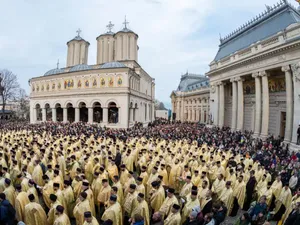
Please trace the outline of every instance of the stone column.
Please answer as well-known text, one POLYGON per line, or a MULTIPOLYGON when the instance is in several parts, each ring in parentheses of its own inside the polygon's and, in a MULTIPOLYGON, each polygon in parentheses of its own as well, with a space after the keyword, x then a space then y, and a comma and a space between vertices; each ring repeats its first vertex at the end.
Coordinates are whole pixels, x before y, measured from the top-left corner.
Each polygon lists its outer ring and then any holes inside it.
POLYGON ((196 112, 196 121, 199 122, 200 120, 200 115, 199 111, 200 113, 200 109, 197 105, 196 112))
POLYGON ((268 74, 266 71, 262 71, 259 73, 262 78, 262 103, 263 107, 262 108, 262 112, 261 137, 262 139, 266 139, 268 135, 269 123, 269 93, 268 78, 268 74))
POLYGON ((178 98, 177 101, 177 105, 176 116, 176 120, 180 120, 180 106, 178 98))
POLYGON ((243 83, 244 79, 240 77, 236 79, 238 84, 237 86, 238 92, 237 90, 238 94, 237 101, 238 99, 237 114, 237 130, 241 131, 243 130, 244 118, 244 98, 243 87, 243 83))
POLYGON ((67 116, 67 108, 63 108, 63 122, 66 123, 68 121, 67 116))
POLYGON ((293 84, 291 70, 289 65, 282 67, 282 71, 285 72, 286 90, 286 121, 285 136, 284 141, 289 142, 291 142, 292 138, 293 122, 294 101, 293 96, 293 84))
POLYGON ((237 97, 238 99, 237 94, 237 83, 235 79, 234 78, 229 81, 232 82, 232 119, 231 130, 234 131, 236 130, 237 126, 237 97))
POLYGON ((184 99, 182 96, 181 102, 181 106, 180 111, 181 109, 180 116, 180 120, 183 122, 185 120, 184 116, 185 118, 184 111, 184 106, 185 108, 184 103, 184 99))
POLYGON ((52 108, 52 121, 55 122, 57 121, 57 117, 56 113, 56 111, 57 113, 56 108, 52 108))
POLYGON ((37 119, 37 109, 35 108, 33 108, 32 115, 32 123, 36 123, 37 119))
POLYGON ((225 83, 221 82, 219 84, 219 103, 220 101, 219 108, 219 124, 218 122, 219 127, 223 127, 224 125, 225 108, 225 99, 224 84, 225 83))
POLYGON ((130 117, 129 115, 130 122, 133 122, 133 108, 129 108, 129 109, 130 117))
POLYGON ((79 122, 80 120, 80 110, 77 106, 75 109, 75 122, 79 122))
POLYGON ((261 108, 262 100, 261 83, 261 79, 258 72, 251 75, 253 76, 251 77, 255 78, 255 117, 254 132, 254 136, 257 137, 260 135, 261 129, 261 119, 262 113, 261 108))
MULTIPOLYGON (((205 112, 204 103, 202 103, 201 114, 201 123, 205 123, 206 122, 205 119, 205 112)), ((203 99, 202 101, 204 101, 203 99)))
POLYGON ((42 108, 42 122, 46 122, 46 108, 42 108))
POLYGON ((88 123, 93 123, 93 109, 94 108, 90 107, 88 109, 88 123))
POLYGON ((214 118, 214 125, 218 126, 219 124, 219 109, 220 111, 219 102, 220 104, 219 96, 220 98, 219 93, 219 86, 220 85, 216 84, 215 89, 216 95, 215 105, 216 104, 215 110, 216 108, 216 112, 215 114, 216 118, 214 118))
POLYGON ((195 109, 193 107, 191 111, 192 111, 192 116, 191 121, 193 121, 194 123, 195 119, 195 109))
POLYGON ((108 108, 107 107, 103 107, 103 125, 107 125, 108 121, 108 108))

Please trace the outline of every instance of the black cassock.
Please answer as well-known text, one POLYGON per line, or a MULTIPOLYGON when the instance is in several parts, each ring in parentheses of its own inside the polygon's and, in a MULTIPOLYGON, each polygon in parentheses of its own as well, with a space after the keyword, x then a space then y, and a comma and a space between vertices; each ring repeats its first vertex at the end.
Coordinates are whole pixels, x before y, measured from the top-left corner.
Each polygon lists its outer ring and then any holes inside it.
POLYGON ((248 183, 247 181, 246 190, 246 200, 243 207, 243 210, 247 211, 250 207, 250 205, 252 201, 252 197, 255 189, 256 181, 255 176, 251 177, 250 176, 248 183))

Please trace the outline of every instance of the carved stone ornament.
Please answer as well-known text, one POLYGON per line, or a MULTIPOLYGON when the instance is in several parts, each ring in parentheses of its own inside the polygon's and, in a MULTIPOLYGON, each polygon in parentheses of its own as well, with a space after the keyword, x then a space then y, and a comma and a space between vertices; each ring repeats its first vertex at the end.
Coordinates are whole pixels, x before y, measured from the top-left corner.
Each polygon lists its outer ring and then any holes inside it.
POLYGON ((298 81, 300 81, 300 61, 299 63, 293 64, 292 64, 291 68, 292 66, 292 70, 294 77, 295 75, 295 80, 298 81))
POLYGON ((215 85, 212 85, 211 88, 211 93, 215 93, 216 89, 215 85))

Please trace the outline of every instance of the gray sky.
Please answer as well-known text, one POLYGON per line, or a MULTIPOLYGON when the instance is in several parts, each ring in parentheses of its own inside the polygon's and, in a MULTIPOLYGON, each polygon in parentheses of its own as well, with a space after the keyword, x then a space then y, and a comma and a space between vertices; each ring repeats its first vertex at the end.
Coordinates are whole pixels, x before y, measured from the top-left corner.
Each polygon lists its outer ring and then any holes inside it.
MULTIPOLYGON (((150 0, 53 0, 49 1, 41 0, 0 0, 1 15, 0 20, 1 27, 0 36, 0 69, 8 69, 17 74, 21 86, 29 93, 28 80, 32 77, 43 75, 46 71, 55 68, 58 58, 61 67, 65 67, 67 51, 66 42, 75 37, 78 27, 82 30, 81 36, 91 43, 89 50, 89 64, 96 64, 96 37, 106 31, 106 26, 110 20, 115 25, 113 31, 116 32, 122 28, 125 14, 130 22, 128 26, 139 35, 139 63, 150 75, 156 79, 156 97, 170 108, 170 93, 177 88, 182 73, 188 71, 192 73, 203 74, 209 70, 208 66, 217 52, 219 43, 219 32, 223 37, 266 9, 264 4, 271 5, 278 2, 274 0, 150 0)), ((298 4, 291 1, 296 7, 298 4)))

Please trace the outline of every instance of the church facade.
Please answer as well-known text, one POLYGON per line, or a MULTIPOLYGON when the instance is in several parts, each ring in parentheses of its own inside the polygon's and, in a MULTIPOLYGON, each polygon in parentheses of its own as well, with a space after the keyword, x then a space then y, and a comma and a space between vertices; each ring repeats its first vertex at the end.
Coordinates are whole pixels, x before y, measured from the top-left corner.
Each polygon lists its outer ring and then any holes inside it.
POLYGON ((137 121, 145 125, 154 120, 154 110, 155 84, 154 80, 138 63, 138 44, 137 46, 138 35, 128 28, 125 20, 125 27, 116 33, 111 32, 113 25, 109 23, 107 32, 97 37, 97 65, 88 65, 88 55, 89 43, 80 36, 80 30, 75 38, 67 42, 68 49, 67 54, 67 64, 65 68, 56 68, 48 71, 42 76, 32 78, 29 82, 31 90, 30 97, 30 122, 35 123, 47 121, 76 122, 83 121, 81 122, 96 123, 106 127, 117 128, 127 128, 133 126, 137 121))
MULTIPOLYGON (((213 125, 221 127, 225 126, 229 127, 233 130, 252 131, 254 136, 264 139, 271 135, 284 137, 285 143, 290 145, 290 150, 300 150, 300 145, 297 145, 297 130, 300 124, 300 12, 286 1, 281 1, 276 5, 267 7, 265 11, 233 32, 225 38, 221 38, 218 52, 214 59, 210 64, 210 70, 206 74, 209 78, 209 109, 210 121, 213 125)), ((202 98, 203 94, 199 93, 196 98, 202 98)), ((172 99, 173 107, 178 103, 172 99)), ((178 114, 175 107, 172 109, 178 114)), ((187 116, 183 118, 189 120, 187 116)))

